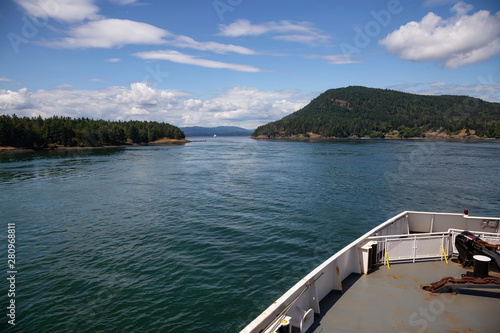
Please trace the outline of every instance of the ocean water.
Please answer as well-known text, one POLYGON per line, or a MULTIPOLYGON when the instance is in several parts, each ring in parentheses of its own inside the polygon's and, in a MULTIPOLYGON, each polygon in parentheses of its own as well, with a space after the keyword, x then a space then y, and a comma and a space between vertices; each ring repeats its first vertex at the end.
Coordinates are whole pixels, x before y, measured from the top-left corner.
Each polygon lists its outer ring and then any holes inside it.
POLYGON ((353 240, 388 218, 404 210, 460 212, 467 208, 471 215, 500 216, 500 143, 496 141, 463 142, 402 140, 346 140, 315 143, 255 140, 238 137, 218 137, 174 147, 144 147, 40 153, 0 156, 0 242, 4 282, 0 284, 1 332, 233 332, 241 329, 313 268, 353 240), (8 223, 16 223, 15 326, 8 324, 9 289, 7 259, 8 223))

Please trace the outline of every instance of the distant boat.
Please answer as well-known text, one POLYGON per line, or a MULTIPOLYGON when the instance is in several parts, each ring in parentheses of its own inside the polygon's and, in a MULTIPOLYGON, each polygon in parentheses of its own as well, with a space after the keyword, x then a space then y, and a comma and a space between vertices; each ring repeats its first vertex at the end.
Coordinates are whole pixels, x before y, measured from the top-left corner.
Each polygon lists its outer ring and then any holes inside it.
POLYGON ((216 134, 214 134, 214 139, 216 136, 216 134))

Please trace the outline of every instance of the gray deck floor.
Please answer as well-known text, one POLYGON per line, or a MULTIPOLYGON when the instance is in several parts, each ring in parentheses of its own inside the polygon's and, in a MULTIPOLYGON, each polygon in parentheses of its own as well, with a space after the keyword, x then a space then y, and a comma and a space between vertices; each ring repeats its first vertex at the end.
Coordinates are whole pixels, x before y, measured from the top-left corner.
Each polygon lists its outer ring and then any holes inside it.
POLYGON ((344 293, 335 291, 326 296, 320 303, 321 315, 315 315, 315 324, 308 332, 322 333, 339 332, 492 332, 496 333, 500 332, 500 299, 480 296, 443 294, 435 295, 421 290, 420 286, 438 281, 444 277, 451 276, 458 278, 467 271, 458 264, 451 262, 447 264, 443 261, 436 261, 411 264, 392 264, 389 269, 384 265, 368 275, 351 275, 343 281, 344 293))

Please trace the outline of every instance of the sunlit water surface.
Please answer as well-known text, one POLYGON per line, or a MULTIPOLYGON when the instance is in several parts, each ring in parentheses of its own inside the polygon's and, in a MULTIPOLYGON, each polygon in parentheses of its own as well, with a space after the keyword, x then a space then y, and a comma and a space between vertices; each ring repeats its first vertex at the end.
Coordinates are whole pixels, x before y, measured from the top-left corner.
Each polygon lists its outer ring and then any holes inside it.
POLYGON ((216 138, 175 147, 143 147, 0 156, 0 211, 3 230, 0 234, 5 276, 7 271, 7 223, 16 223, 16 327, 7 324, 8 282, 0 283, 1 332, 225 332, 238 331, 317 265, 356 238, 393 215, 405 210, 456 212, 468 209, 472 215, 500 216, 500 145, 497 141, 454 142, 367 140, 316 143, 260 141, 243 138, 216 138))

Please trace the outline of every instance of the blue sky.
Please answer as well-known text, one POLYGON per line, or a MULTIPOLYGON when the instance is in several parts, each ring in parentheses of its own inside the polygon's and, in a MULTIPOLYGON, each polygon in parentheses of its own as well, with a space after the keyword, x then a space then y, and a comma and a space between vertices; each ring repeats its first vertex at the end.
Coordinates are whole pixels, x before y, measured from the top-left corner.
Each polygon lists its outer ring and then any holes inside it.
POLYGON ((134 119, 164 121, 180 126, 207 126, 232 125, 253 128, 296 111, 327 89, 355 85, 392 89, 423 94, 454 94, 475 96, 491 101, 500 102, 500 2, 493 0, 460 1, 446 0, 405 1, 391 0, 378 1, 358 0, 345 1, 177 0, 163 1, 121 0, 5 0, 0 5, 0 113, 23 116, 54 115, 119 120, 134 119))

